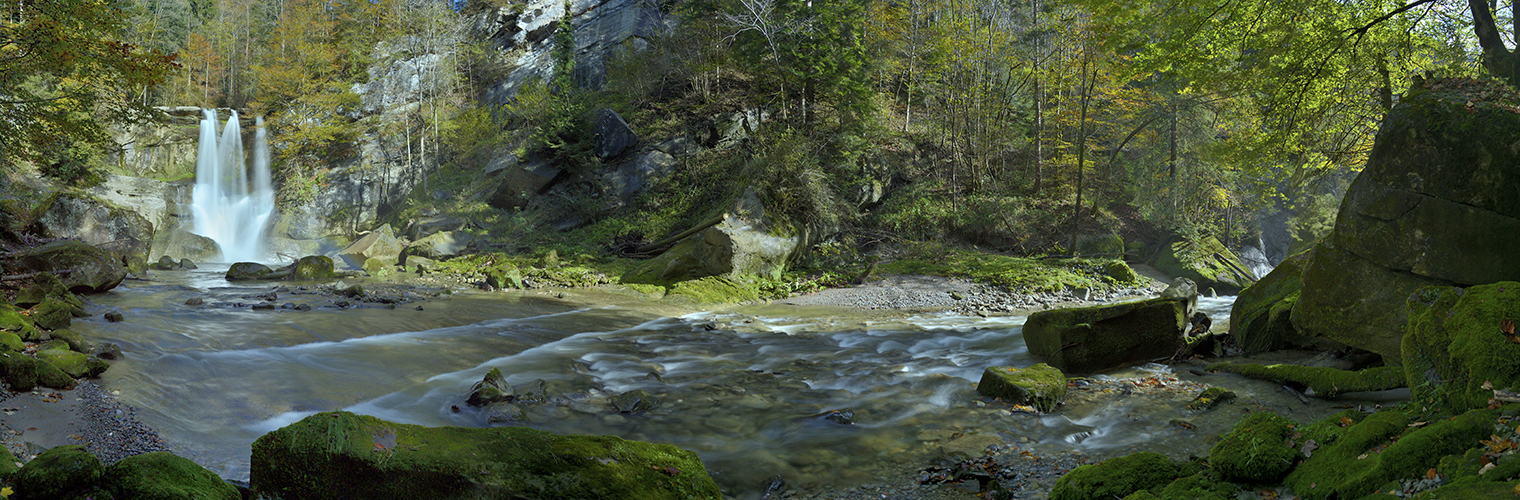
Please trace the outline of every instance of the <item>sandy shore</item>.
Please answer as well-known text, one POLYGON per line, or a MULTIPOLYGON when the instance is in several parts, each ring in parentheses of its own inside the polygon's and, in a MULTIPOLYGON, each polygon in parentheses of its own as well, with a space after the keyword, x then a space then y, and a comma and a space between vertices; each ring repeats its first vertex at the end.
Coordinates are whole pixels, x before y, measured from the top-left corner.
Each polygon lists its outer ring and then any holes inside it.
POLYGON ((0 442, 18 458, 24 461, 49 448, 66 445, 82 445, 107 464, 136 454, 168 450, 156 432, 135 418, 135 408, 122 404, 92 381, 82 381, 74 390, 57 390, 40 387, 30 392, 18 393, 6 391, 0 405, 0 442))

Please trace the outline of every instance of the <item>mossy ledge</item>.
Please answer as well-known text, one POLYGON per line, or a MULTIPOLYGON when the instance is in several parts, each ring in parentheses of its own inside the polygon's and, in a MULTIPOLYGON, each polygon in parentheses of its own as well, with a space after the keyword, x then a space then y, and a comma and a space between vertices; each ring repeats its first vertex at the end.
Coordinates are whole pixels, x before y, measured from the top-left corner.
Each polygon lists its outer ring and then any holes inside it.
POLYGON ((1402 368, 1394 367, 1379 367, 1356 371, 1341 370, 1322 367, 1314 367, 1286 364, 1267 365, 1244 363, 1220 362, 1206 366, 1206 371, 1232 373, 1252 378, 1274 380, 1299 384, 1309 387, 1319 397, 1334 397, 1342 393, 1351 392, 1376 391, 1408 387, 1402 368))
POLYGON ((252 446, 251 475, 252 489, 267 498, 304 499, 364 498, 373 499, 410 499, 425 491, 431 499, 502 498, 543 500, 598 499, 721 499, 721 494, 695 453, 674 446, 626 440, 611 436, 565 436, 519 427, 474 428, 432 427, 393 423, 347 412, 319 413, 260 437, 252 446))

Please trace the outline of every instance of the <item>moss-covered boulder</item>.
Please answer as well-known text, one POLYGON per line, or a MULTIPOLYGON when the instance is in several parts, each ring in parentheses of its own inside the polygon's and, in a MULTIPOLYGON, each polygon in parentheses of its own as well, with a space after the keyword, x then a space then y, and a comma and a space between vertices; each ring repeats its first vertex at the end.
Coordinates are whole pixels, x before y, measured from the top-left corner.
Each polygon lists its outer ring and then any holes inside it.
POLYGON ((1179 468, 1164 456, 1153 452, 1144 452, 1111 459, 1097 464, 1078 466, 1057 480, 1050 493, 1050 500, 1106 500, 1124 497, 1141 490, 1163 487, 1179 477, 1179 468))
POLYGON ((23 340, 33 340, 39 338, 41 334, 32 319, 13 306, 6 304, 0 303, 0 331, 12 332, 23 340))
POLYGON ((760 299, 760 293, 751 276, 724 277, 720 276, 711 276, 703 278, 679 282, 667 288, 666 298, 676 301, 682 301, 697 304, 727 304, 753 302, 760 299))
POLYGON ((1411 430, 1368 459, 1373 461, 1371 466, 1348 476, 1336 487, 1340 498, 1354 498, 1370 493, 1387 482, 1425 472, 1438 464, 1443 456, 1460 453, 1470 447, 1477 446, 1479 441, 1490 436, 1499 413, 1493 410, 1474 410, 1448 420, 1444 420, 1411 430))
POLYGON ((1287 364, 1266 365, 1249 363, 1220 362, 1205 366, 1208 371, 1221 371, 1254 378, 1286 382, 1309 388, 1316 397, 1335 397, 1342 393, 1389 390, 1408 386, 1403 370, 1398 367, 1378 367, 1355 371, 1287 364))
POLYGON ((1427 404, 1434 404, 1454 412, 1486 407, 1493 390, 1483 388, 1486 382, 1491 388, 1515 392, 1520 391, 1520 346, 1513 339, 1520 330, 1507 332, 1502 329, 1503 321, 1520 322, 1520 282, 1508 281, 1466 288, 1440 287, 1422 289, 1411 296, 1408 302, 1409 325, 1402 346, 1404 373, 1410 382, 1413 397, 1427 404))
POLYGON ((1222 479, 1235 482, 1259 484, 1275 482, 1291 470, 1300 456, 1298 451, 1287 444, 1289 435, 1295 426, 1294 422, 1271 412, 1255 412, 1241 419, 1210 451, 1209 462, 1211 468, 1222 479))
POLYGON ((1186 301, 1181 299, 1157 298, 1116 304, 1042 311, 1030 315, 1023 329, 1024 339, 1031 353, 1065 373, 1094 373, 1129 363, 1170 357, 1186 344, 1184 335, 1187 324, 1186 301))
POLYGON ((150 246, 155 234, 154 224, 133 209, 120 206, 83 191, 72 189, 65 189, 56 193, 37 207, 36 223, 31 227, 39 234, 47 237, 77 239, 106 251, 117 263, 132 263, 136 268, 133 272, 139 272, 146 267, 150 246))
POLYGON ((681 240, 668 250, 621 277, 623 282, 664 285, 707 277, 765 276, 774 279, 780 278, 790 260, 805 238, 797 228, 770 217, 754 189, 750 187, 734 205, 734 209, 715 225, 701 230, 681 240))
POLYGON ((403 241, 395 237, 393 229, 389 224, 385 224, 366 235, 338 252, 338 256, 350 267, 364 269, 367 261, 376 260, 383 265, 396 265, 399 261, 399 256, 404 247, 403 241))
POLYGON ((17 334, 6 331, 0 331, 0 347, 2 347, 6 350, 14 352, 21 352, 24 348, 24 344, 22 340, 17 334))
POLYGON ((1233 484, 1217 480, 1204 473, 1198 473, 1175 480, 1160 489, 1153 492, 1149 490, 1142 490, 1125 497, 1124 500, 1234 500, 1240 488, 1233 484))
POLYGON ((1291 321, 1291 312, 1299 297, 1302 275, 1305 267, 1313 257, 1312 252, 1304 252, 1289 257, 1280 263, 1264 277, 1240 292, 1232 307, 1230 319, 1230 331, 1235 337, 1242 350, 1248 353, 1264 352, 1299 346, 1308 347, 1330 347, 1316 344, 1313 338, 1300 336, 1291 321))
MULTIPOLYGON (((92 351, 92 345, 78 333, 68 329, 59 329, 49 333, 56 340, 60 340, 66 343, 69 349, 77 352, 88 353, 92 351)), ((0 338, 4 338, 1 334, 0 338)))
POLYGON ((75 379, 53 365, 18 352, 0 352, 0 375, 4 376, 5 381, 12 390, 20 392, 29 391, 38 386, 59 389, 69 389, 74 387, 75 379))
POLYGON ((8 448, 0 445, 0 480, 9 480, 20 468, 20 462, 8 448))
POLYGON ((673 446, 632 441, 610 436, 562 436, 520 427, 472 428, 444 427, 433 428, 389 422, 345 412, 319 413, 260 437, 252 446, 251 485, 256 494, 281 498, 322 499, 348 498, 387 499, 413 499, 424 491, 429 498, 560 499, 721 499, 721 494, 696 454, 673 446))
MULTIPOLYGON (((1386 410, 1368 416, 1358 411, 1350 410, 1333 415, 1303 429, 1301 442, 1295 443, 1303 449, 1310 448, 1304 463, 1294 469, 1284 480, 1284 484, 1292 488, 1294 492, 1305 498, 1322 500, 1338 494, 1337 489, 1349 479, 1372 467, 1374 460, 1369 460, 1375 453, 1375 448, 1388 444, 1390 440, 1406 430, 1411 418, 1401 412, 1386 410), (1314 447, 1307 447, 1307 443, 1313 443, 1314 447)), ((1358 499, 1369 492, 1351 496, 1358 499)))
POLYGON ((523 274, 515 265, 509 264, 501 264, 487 269, 486 273, 486 283, 491 286, 498 289, 520 289, 524 288, 523 274))
POLYGON ((66 374, 72 378, 96 377, 109 368, 109 364, 97 357, 67 349, 66 346, 58 346, 63 348, 52 348, 40 350, 35 354, 36 358, 49 364, 66 374))
POLYGON ((1400 344, 1407 321, 1406 302, 1411 292, 1426 286, 1451 284, 1445 281, 1404 273, 1392 272, 1356 254, 1343 250, 1328 238, 1314 247, 1312 258, 1301 276, 1302 285, 1300 295, 1289 314, 1293 327, 1301 335, 1307 337, 1322 337, 1338 344, 1346 345, 1380 354, 1388 365, 1400 364, 1400 344))
POLYGON ((253 280, 276 279, 285 276, 276 270, 272 269, 265 265, 259 263, 249 262, 240 262, 233 264, 225 274, 225 279, 229 281, 242 281, 253 280))
POLYGON ((102 486, 119 498, 128 498, 138 500, 239 500, 243 497, 236 488, 223 480, 217 475, 191 461, 168 452, 161 451, 132 456, 121 460, 105 468, 102 477, 102 486))
POLYGON ((94 490, 104 471, 104 466, 99 459, 79 445, 66 445, 53 448, 43 452, 21 467, 12 478, 14 493, 10 498, 15 500, 75 498, 70 493, 94 490))
POLYGON ((1202 291, 1211 288, 1220 293, 1236 293, 1253 283, 1255 279, 1249 268, 1240 262, 1239 258, 1216 238, 1209 236, 1196 241, 1177 241, 1170 244, 1152 261, 1152 266, 1171 277, 1186 277, 1195 282, 1202 291))
POLYGON ((95 246, 76 240, 59 240, 47 244, 10 253, 3 263, 5 274, 20 274, 30 272, 53 272, 69 290, 81 293, 94 293, 103 292, 117 286, 125 279, 127 272, 121 261, 95 246))
POLYGON ((414 256, 441 261, 455 257, 465 252, 474 240, 474 236, 462 231, 444 231, 431 234, 409 244, 401 251, 400 258, 402 264, 409 264, 409 258, 414 256))
POLYGON ((1139 282, 1140 276, 1125 262, 1118 260, 1103 263, 1104 275, 1118 283, 1127 284, 1133 284, 1139 282))
POLYGON ((36 326, 49 330, 67 328, 72 321, 74 307, 60 300, 53 298, 48 298, 22 313, 30 317, 36 326))
POLYGON ((516 396, 512 387, 506 380, 499 368, 492 368, 481 381, 474 384, 466 401, 469 406, 486 406, 499 402, 510 402, 516 396))
POLYGON ((989 367, 985 370, 976 390, 983 396, 999 399, 1006 403, 1032 406, 1039 411, 1046 412, 1053 411, 1063 399, 1067 388, 1067 379, 1061 371, 1044 363, 1040 363, 1026 368, 1006 367, 989 367))
POLYGON ((13 303, 22 307, 29 307, 39 304, 48 298, 61 298, 72 295, 60 279, 55 275, 49 272, 42 272, 32 277, 32 284, 17 292, 16 298, 13 303))
POLYGON ((330 257, 322 256, 306 256, 301 258, 295 263, 289 279, 296 280, 323 280, 332 279, 334 275, 334 262, 330 257))

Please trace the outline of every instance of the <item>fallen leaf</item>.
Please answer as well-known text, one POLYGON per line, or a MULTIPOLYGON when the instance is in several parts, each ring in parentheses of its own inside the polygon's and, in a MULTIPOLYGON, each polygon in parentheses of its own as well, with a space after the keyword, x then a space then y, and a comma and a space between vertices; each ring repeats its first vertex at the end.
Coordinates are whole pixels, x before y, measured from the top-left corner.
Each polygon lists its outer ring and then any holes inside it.
POLYGON ((1438 474, 1436 468, 1430 468, 1426 474, 1427 478, 1433 480, 1437 478, 1438 474))
POLYGON ((1486 464, 1482 467, 1478 473, 1480 476, 1484 474, 1490 470, 1496 467, 1496 464, 1491 462, 1486 464))
POLYGON ((1357 460, 1362 460, 1367 458, 1369 454, 1365 453, 1357 457, 1357 460))
POLYGON ((1302 454, 1306 457, 1312 457, 1312 452, 1319 447, 1318 446, 1315 440, 1311 439, 1306 441, 1303 446, 1300 450, 1302 454))
POLYGON ((1349 427, 1355 423, 1348 417, 1339 417, 1339 425, 1342 427, 1349 427))
POLYGON ((1514 322, 1508 319, 1504 319, 1506 320, 1501 321, 1500 328, 1506 335, 1510 336, 1514 336, 1516 328, 1514 322))
POLYGON ((1493 386, 1491 382, 1486 380, 1482 385, 1481 388, 1485 390, 1493 390, 1493 386))
POLYGON ((1407 425, 1407 427, 1412 428, 1417 428, 1422 427, 1428 424, 1430 422, 1422 421, 1418 421, 1407 425))

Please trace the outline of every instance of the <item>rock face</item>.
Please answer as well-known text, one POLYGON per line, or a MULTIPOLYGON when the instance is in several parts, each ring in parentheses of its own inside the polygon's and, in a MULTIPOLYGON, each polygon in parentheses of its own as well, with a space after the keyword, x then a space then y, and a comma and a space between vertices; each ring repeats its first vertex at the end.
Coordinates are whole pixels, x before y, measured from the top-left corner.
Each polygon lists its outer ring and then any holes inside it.
POLYGON ((1520 251, 1516 251, 1516 234, 1520 234, 1520 151, 1510 146, 1520 142, 1520 115, 1490 106, 1465 107, 1461 99, 1442 99, 1440 93, 1417 86, 1386 116, 1365 168, 1351 185, 1341 205, 1334 230, 1315 248, 1314 257, 1302 275, 1302 293, 1291 315, 1294 327, 1305 335, 1320 336, 1382 355, 1391 365, 1400 362, 1400 342, 1407 317, 1405 302, 1412 292, 1426 286, 1465 286, 1520 279, 1520 251))
POLYGON ((632 441, 610 436, 562 436, 520 427, 470 428, 446 427, 433 428, 389 422, 345 412, 319 413, 260 437, 252 446, 251 487, 257 494, 282 498, 325 499, 347 498, 410 499, 425 491, 433 498, 557 499, 561 498, 720 499, 722 495, 695 454, 673 446, 632 441))
POLYGON ((463 253, 474 239, 470 234, 460 231, 447 231, 433 234, 408 244, 401 253, 401 262, 406 265, 408 257, 417 256, 436 261, 443 261, 457 256, 463 253))
POLYGON ((1262 352, 1315 344, 1315 338, 1300 336, 1291 321, 1291 313, 1300 296, 1301 277, 1307 265, 1313 258, 1313 252, 1302 252, 1281 262, 1268 274, 1251 286, 1240 292, 1232 308, 1230 322, 1230 332, 1234 334, 1241 348, 1248 353, 1262 352))
POLYGON ((1414 400, 1434 402, 1453 413, 1486 407, 1495 390, 1520 393, 1520 366, 1514 361, 1520 358, 1520 344, 1515 341, 1515 321, 1520 320, 1520 282, 1508 281, 1466 288, 1450 287, 1433 287, 1419 290, 1410 297, 1408 303, 1409 325, 1401 347, 1403 366, 1414 400), (1485 382, 1492 389, 1483 389, 1485 382))
POLYGON ((486 202, 491 206, 505 211, 525 207, 535 194, 539 194, 563 172, 551 163, 541 158, 533 157, 526 163, 519 164, 510 152, 500 151, 497 159, 486 169, 492 179, 498 179, 499 183, 486 202))
POLYGON ((636 145, 639 141, 639 136, 616 111, 608 108, 603 108, 596 111, 595 117, 596 127, 596 145, 594 153, 599 157, 604 159, 616 157, 636 145))
POLYGON ((357 268, 364 268, 365 262, 371 259, 378 259, 391 265, 396 264, 404 247, 402 242, 393 235, 393 231, 389 224, 386 224, 338 252, 338 256, 344 260, 349 266, 357 268))
POLYGON ((1031 353, 1064 372, 1094 373, 1129 363, 1170 357, 1187 344, 1184 335, 1187 327, 1186 300, 1172 298, 1157 298, 1109 305, 1041 311, 1030 315, 1023 329, 1024 337, 1031 353))
POLYGON ((1214 289, 1220 294, 1230 294, 1238 292, 1255 281, 1254 274, 1240 261, 1238 257, 1215 238, 1211 236, 1196 242, 1183 241, 1173 242, 1160 252, 1152 263, 1156 269, 1172 277, 1186 277, 1195 282, 1200 290, 1214 289))
POLYGON ((149 220, 136 212, 119 207, 80 191, 68 190, 57 193, 39 207, 39 215, 34 228, 41 234, 55 238, 75 238, 98 247, 107 248, 121 262, 147 262, 151 243, 154 237, 154 226, 149 220))
POLYGON ((6 258, 3 268, 8 275, 29 272, 50 272, 58 276, 63 284, 71 291, 83 293, 94 293, 106 291, 120 284, 127 274, 121 262, 109 254, 89 244, 75 240, 60 240, 40 246, 11 253, 6 258))
POLYGON ((598 88, 605 80, 605 63, 615 51, 639 39, 647 39, 666 31, 671 22, 659 3, 634 0, 573 0, 569 3, 555 0, 532 0, 523 4, 504 6, 490 2, 471 1, 464 10, 472 37, 490 40, 514 68, 504 80, 487 90, 485 100, 499 104, 508 103, 522 83, 534 77, 548 78, 552 67, 550 53, 555 26, 568 7, 573 16, 576 46, 576 80, 585 85, 598 88))
POLYGON ((1066 394, 1067 380, 1062 371, 1041 363, 1023 369, 1012 367, 987 367, 977 387, 977 391, 983 396, 1000 399, 1006 403, 1032 406, 1037 410, 1043 412, 1054 411, 1066 394))
POLYGON ((793 252, 798 248, 801 236, 783 234, 791 228, 776 228, 767 219, 764 208, 753 189, 748 189, 723 221, 677 243, 674 247, 636 269, 623 279, 627 283, 667 283, 711 276, 755 275, 779 278, 793 252))

